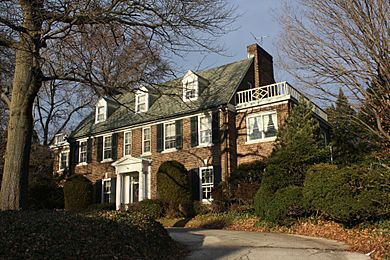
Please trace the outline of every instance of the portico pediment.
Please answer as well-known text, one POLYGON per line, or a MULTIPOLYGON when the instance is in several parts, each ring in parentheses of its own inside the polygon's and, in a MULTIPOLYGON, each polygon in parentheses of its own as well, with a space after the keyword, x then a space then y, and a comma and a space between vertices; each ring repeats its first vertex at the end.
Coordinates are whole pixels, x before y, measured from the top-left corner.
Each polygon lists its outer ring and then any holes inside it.
POLYGON ((139 158, 130 156, 126 156, 118 160, 111 164, 111 165, 115 167, 127 165, 132 164, 136 164, 141 163, 146 159, 142 158, 139 158))

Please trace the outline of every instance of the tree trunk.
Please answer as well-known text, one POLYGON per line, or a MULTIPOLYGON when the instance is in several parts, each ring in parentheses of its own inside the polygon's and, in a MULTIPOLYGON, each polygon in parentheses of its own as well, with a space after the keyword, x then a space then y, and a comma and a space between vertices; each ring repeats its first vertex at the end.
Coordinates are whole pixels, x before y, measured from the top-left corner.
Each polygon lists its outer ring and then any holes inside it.
POLYGON ((28 171, 32 133, 33 131, 33 119, 32 114, 33 102, 42 83, 42 75, 39 62, 40 60, 39 52, 40 48, 40 31, 42 23, 37 15, 40 9, 44 4, 40 1, 21 1, 21 6, 23 10, 23 26, 27 29, 28 33, 21 33, 20 41, 16 50, 16 61, 12 89, 11 103, 9 109, 10 112, 9 117, 7 137, 7 142, 4 165, 3 176, 0 194, 0 210, 19 210, 26 207, 26 203, 28 183, 28 171))

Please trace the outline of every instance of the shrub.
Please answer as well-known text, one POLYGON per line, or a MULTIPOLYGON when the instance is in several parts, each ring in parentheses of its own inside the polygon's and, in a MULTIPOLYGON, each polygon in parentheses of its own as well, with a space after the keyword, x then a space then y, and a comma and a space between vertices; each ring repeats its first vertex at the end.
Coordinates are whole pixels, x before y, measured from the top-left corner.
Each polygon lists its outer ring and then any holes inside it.
POLYGON ((29 207, 35 209, 47 209, 64 208, 64 197, 63 188, 59 186, 54 178, 50 172, 48 175, 31 175, 29 182, 28 203, 29 207))
POLYGON ((158 195, 161 200, 168 205, 167 214, 172 217, 183 215, 186 217, 188 217, 193 214, 193 199, 192 197, 188 173, 185 167, 180 163, 176 161, 168 161, 161 164, 157 174, 157 179, 158 195))
POLYGON ((347 225, 353 225, 366 220, 388 216, 390 211, 390 172, 386 169, 379 166, 356 165, 343 167, 339 168, 335 166, 327 164, 320 164, 310 168, 306 177, 303 193, 305 199, 314 209, 319 211, 334 220, 339 221, 347 225))
POLYGON ((148 199, 132 204, 129 205, 128 211, 133 212, 138 212, 152 218, 152 219, 156 219, 162 217, 164 211, 163 204, 160 200, 154 199, 148 199))
POLYGON ((92 195, 93 187, 91 182, 87 178, 82 175, 73 175, 66 180, 64 186, 65 209, 71 211, 75 211, 85 209, 92 203, 92 195))
POLYGON ((228 199, 227 203, 232 205, 236 203, 240 205, 253 205, 253 199, 260 185, 263 175, 264 170, 266 165, 264 161, 256 161, 254 162, 240 165, 237 169, 232 172, 227 184, 228 186, 230 196, 228 199))
POLYGON ((88 210, 95 211, 100 211, 115 210, 116 208, 116 207, 115 203, 95 203, 97 204, 92 204, 88 206, 88 210))
POLYGON ((277 191, 272 199, 270 199, 269 211, 265 219, 278 224, 287 224, 291 221, 298 217, 302 216, 305 212, 305 208, 303 200, 302 187, 292 186, 288 186, 288 187, 280 189, 277 191))
POLYGON ((131 214, 123 212, 97 212, 85 214, 77 214, 66 212, 44 211, 9 211, 0 213, 0 259, 130 259, 174 259, 180 259, 179 255, 180 251, 165 229, 160 224, 141 214, 131 214))

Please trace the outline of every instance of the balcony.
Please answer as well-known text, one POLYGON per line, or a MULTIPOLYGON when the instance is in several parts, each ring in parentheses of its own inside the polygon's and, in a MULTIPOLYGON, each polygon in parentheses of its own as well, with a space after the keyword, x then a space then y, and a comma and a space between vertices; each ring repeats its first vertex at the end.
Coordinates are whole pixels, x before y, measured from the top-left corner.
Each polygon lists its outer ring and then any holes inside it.
MULTIPOLYGON (((299 101, 302 96, 305 100, 309 100, 308 98, 304 97, 304 95, 294 88, 291 85, 284 81, 285 82, 281 82, 269 85, 259 87, 237 92, 236 95, 236 109, 248 108, 281 101, 292 99, 299 101)), ((312 102, 313 108, 313 112, 326 121, 327 121, 327 114, 318 106, 312 102)))

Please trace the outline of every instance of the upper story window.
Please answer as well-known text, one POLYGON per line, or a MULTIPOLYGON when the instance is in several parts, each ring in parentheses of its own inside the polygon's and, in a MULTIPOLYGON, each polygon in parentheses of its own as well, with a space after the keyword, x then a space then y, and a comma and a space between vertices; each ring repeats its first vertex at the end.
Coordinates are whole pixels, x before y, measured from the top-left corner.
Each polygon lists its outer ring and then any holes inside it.
POLYGON ((142 112, 146 112, 148 109, 148 92, 146 88, 144 87, 143 87, 136 91, 135 100, 135 112, 139 113, 142 112))
POLYGON ((212 166, 210 167, 204 167, 200 168, 200 174, 201 196, 201 200, 205 201, 209 201, 212 200, 212 192, 214 185, 214 175, 213 168, 212 166))
POLYGON ((60 154, 59 170, 62 171, 68 168, 69 164, 69 151, 62 151, 60 154))
POLYGON ((67 138, 66 134, 62 134, 64 133, 55 135, 54 142, 55 145, 63 144, 67 142, 66 139, 67 138))
POLYGON ((132 136, 131 131, 126 131, 128 132, 124 132, 124 156, 129 155, 131 155, 132 143, 132 136))
POLYGON ((79 146, 79 163, 87 163, 87 140, 83 141, 80 141, 79 146))
POLYGON ((95 116, 95 123, 97 123, 105 121, 107 118, 107 101, 103 98, 101 98, 96 105, 95 116))
POLYGON ((108 136, 104 136, 103 139, 103 160, 113 159, 112 158, 112 136, 110 135, 108 136))
POLYGON ((165 149, 171 149, 176 148, 176 126, 175 122, 170 122, 165 124, 165 149))
POLYGON ((205 115, 199 116, 199 144, 211 144, 212 142, 212 118, 210 114, 205 115))
POLYGON ((183 86, 183 100, 186 101, 196 100, 198 98, 199 86, 198 81, 198 77, 196 74, 189 70, 185 75, 183 78, 182 82, 183 86))
POLYGON ((150 153, 151 151, 151 131, 150 127, 147 127, 142 129, 142 150, 144 154, 146 153, 150 153))
POLYGON ((270 138, 274 139, 276 137, 278 128, 277 123, 277 112, 272 112, 270 113, 255 114, 247 117, 247 141, 257 141, 270 138))

